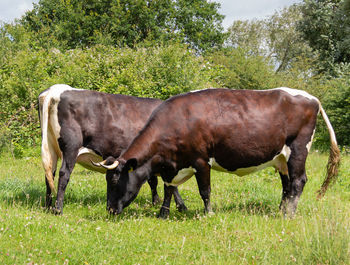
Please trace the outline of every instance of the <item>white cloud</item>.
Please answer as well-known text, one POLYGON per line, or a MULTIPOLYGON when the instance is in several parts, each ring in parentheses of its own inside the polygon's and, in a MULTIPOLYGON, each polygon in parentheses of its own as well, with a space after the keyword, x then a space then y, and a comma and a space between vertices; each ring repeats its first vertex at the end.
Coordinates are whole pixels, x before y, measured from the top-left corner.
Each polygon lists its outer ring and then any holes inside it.
POLYGON ((38 0, 1 0, 0 17, 0 21, 8 23, 13 21, 16 18, 21 18, 22 14, 23 16, 26 11, 33 9, 33 2, 37 4, 38 0))
POLYGON ((226 30, 235 20, 241 20, 257 18, 260 19, 272 14, 277 10, 281 9, 295 3, 299 3, 303 0, 242 0, 212 0, 221 4, 220 14, 221 13, 226 16, 222 24, 226 30))

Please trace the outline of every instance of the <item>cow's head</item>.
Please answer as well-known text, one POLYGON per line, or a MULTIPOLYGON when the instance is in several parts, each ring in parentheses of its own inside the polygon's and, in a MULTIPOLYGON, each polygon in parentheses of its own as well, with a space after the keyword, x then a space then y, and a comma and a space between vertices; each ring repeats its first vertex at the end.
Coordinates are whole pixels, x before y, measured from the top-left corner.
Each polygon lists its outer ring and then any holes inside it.
POLYGON ((117 214, 121 213, 123 209, 129 205, 133 201, 137 195, 141 187, 144 182, 143 177, 144 175, 142 169, 143 168, 135 170, 137 167, 137 160, 133 158, 126 161, 121 158, 117 159, 109 158, 99 164, 107 169, 106 175, 107 187, 107 209, 110 213, 117 214))

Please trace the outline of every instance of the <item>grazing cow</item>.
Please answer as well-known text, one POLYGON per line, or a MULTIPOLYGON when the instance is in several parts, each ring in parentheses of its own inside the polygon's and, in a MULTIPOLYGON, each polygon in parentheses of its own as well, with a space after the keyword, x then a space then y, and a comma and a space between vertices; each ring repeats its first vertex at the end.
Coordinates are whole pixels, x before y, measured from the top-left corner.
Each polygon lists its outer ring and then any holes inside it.
POLYGON ((148 175, 160 175, 165 183, 165 195, 163 205, 160 211, 160 218, 168 215, 172 190, 195 174, 200 194, 204 202, 205 212, 211 212, 210 199, 210 169, 234 173, 242 176, 272 165, 279 171, 283 186, 282 199, 280 207, 284 213, 293 215, 307 179, 305 171, 305 163, 315 130, 317 116, 320 111, 329 131, 331 142, 331 150, 328 168, 328 174, 320 191, 321 195, 326 191, 328 184, 335 179, 339 162, 339 151, 333 129, 318 99, 303 91, 287 88, 278 88, 259 91, 247 90, 207 89, 172 97, 159 106, 152 114, 145 126, 114 164, 115 170, 107 170, 107 206, 113 212, 118 214, 133 201, 148 175))
MULTIPOLYGON (((42 131, 42 161, 45 172, 47 189, 46 196, 46 207, 50 208, 52 201, 52 192, 55 192, 54 179, 58 158, 62 158, 62 165, 59 172, 57 199, 53 211, 58 214, 62 213, 64 193, 72 171, 76 162, 89 169, 105 173, 106 169, 98 165, 92 165, 89 161, 98 162, 110 156, 118 157, 144 125, 152 112, 162 101, 157 99, 141 98, 129 96, 108 94, 94 91, 72 88, 67 85, 55 85, 44 91, 39 96, 39 113, 42 131)), ((159 199, 157 192, 157 177, 147 177, 152 193, 152 200, 155 204, 159 199)), ((175 191, 174 196, 180 211, 186 208, 179 194, 175 191)))

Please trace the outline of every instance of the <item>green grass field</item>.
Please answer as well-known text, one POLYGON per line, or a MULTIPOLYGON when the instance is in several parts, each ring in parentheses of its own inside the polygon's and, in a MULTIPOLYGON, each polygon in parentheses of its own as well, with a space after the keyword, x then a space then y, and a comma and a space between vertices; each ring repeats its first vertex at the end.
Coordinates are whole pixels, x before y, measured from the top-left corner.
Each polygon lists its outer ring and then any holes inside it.
MULTIPOLYGON (((186 214, 177 212, 172 201, 170 218, 162 221, 156 218, 160 205, 152 206, 150 190, 146 183, 136 199, 119 217, 109 216, 106 211, 106 185, 104 175, 88 171, 79 166, 74 169, 71 180, 67 187, 63 216, 56 216, 46 212, 44 207, 45 182, 40 158, 29 158, 17 160, 9 157, 0 157, 0 264, 350 264, 350 156, 343 156, 338 182, 328 191, 323 199, 318 201, 315 194, 323 181, 327 156, 314 153, 309 156, 307 163, 308 180, 301 198, 296 216, 292 219, 283 218, 278 208, 281 196, 281 183, 278 175, 272 168, 244 177, 240 177, 212 171, 212 191, 211 200, 215 214, 209 216, 203 215, 203 206, 194 177, 178 188, 189 210, 186 214)), ((162 197, 163 187, 161 180, 158 189, 162 197)))

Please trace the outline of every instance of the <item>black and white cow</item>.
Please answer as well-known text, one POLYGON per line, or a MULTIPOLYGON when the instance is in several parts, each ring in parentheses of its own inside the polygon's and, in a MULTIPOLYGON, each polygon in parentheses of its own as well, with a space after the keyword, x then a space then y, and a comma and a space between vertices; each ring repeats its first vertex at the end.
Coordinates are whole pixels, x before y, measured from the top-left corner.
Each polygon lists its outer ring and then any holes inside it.
MULTIPOLYGON (((39 96, 39 113, 42 132, 42 161, 45 172, 47 189, 46 196, 46 208, 50 207, 52 203, 52 194, 55 190, 54 179, 58 158, 62 158, 62 165, 59 172, 59 176, 57 198, 54 209, 55 213, 62 213, 64 193, 72 171, 76 162, 89 169, 105 173, 105 168, 91 164, 91 160, 96 163, 108 157, 118 157, 145 124, 151 113, 162 101, 157 99, 141 98, 123 95, 116 95, 87 90, 73 88, 67 85, 57 84, 42 92, 39 96)), ((148 181, 152 191, 152 200, 155 204, 159 199, 157 192, 157 177, 149 175, 148 181)), ((186 208, 179 194, 175 191, 174 196, 180 210, 185 210, 186 208)))
POLYGON ((282 199, 280 207, 285 214, 294 214, 300 196, 306 183, 305 162, 311 146, 316 124, 317 116, 320 111, 329 131, 331 142, 331 151, 328 166, 328 174, 321 189, 321 194, 325 192, 329 183, 335 179, 340 158, 334 131, 318 99, 303 91, 287 88, 256 91, 249 90, 207 89, 172 97, 160 105, 152 114, 146 125, 114 164, 115 170, 107 170, 107 205, 112 213, 119 213, 132 202, 149 175, 160 175, 165 183, 165 197, 159 216, 164 217, 168 216, 171 194, 175 187, 188 180, 192 175, 196 176, 200 194, 204 202, 206 212, 211 212, 210 199, 210 169, 229 172, 242 176, 270 166, 274 167, 279 171, 283 186, 282 199))

